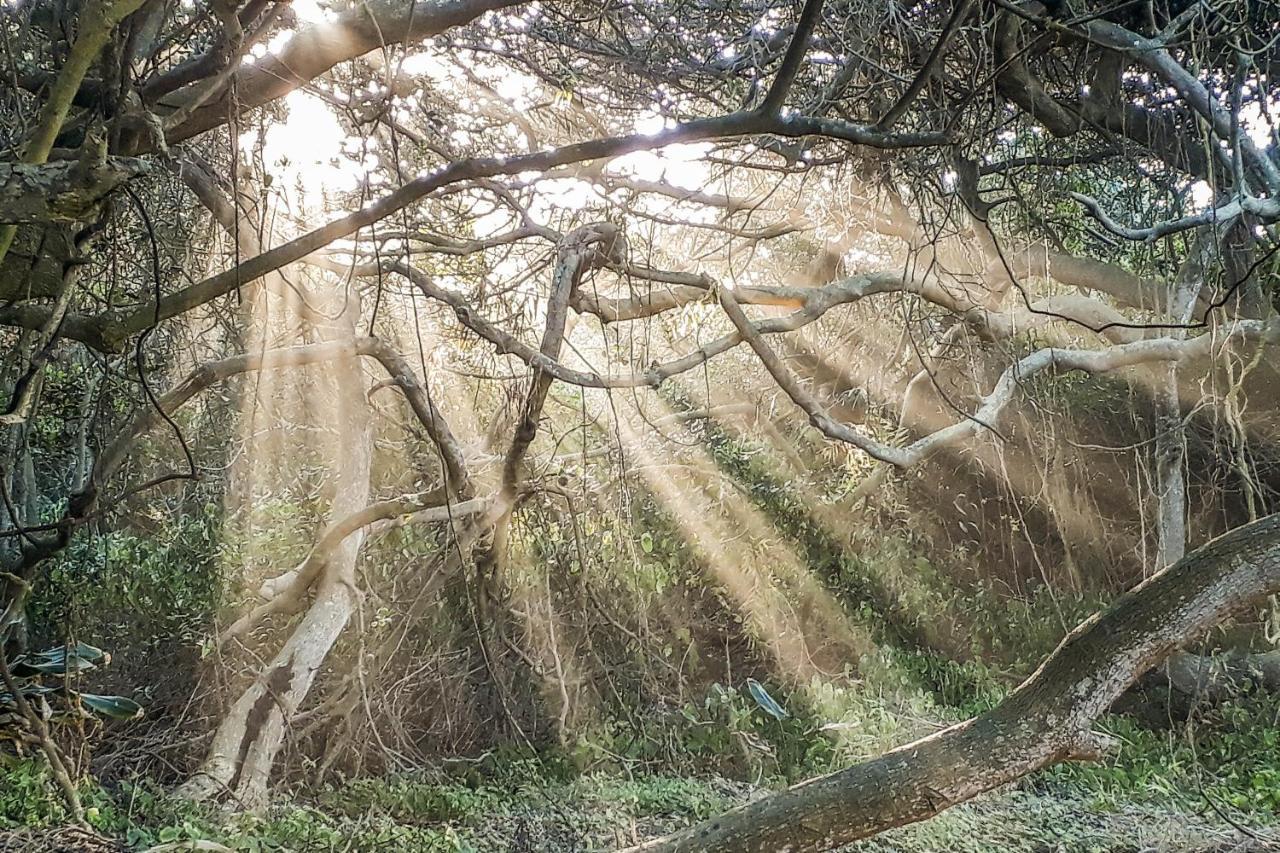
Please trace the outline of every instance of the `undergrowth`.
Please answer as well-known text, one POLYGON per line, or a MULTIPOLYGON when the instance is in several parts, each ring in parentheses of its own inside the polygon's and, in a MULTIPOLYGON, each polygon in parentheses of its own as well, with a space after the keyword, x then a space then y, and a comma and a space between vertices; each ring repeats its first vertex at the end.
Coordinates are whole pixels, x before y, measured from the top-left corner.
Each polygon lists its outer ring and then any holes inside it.
MULTIPOLYGON (((145 779, 119 781, 108 789, 88 778, 81 791, 90 823, 134 848, 207 838, 239 851, 346 851, 581 850, 628 844, 721 812, 756 793, 848 766, 993 707, 1081 619, 1104 603, 1099 596, 1068 596, 1043 586, 1013 596, 965 569, 965 553, 931 553, 907 528, 849 537, 819 521, 811 501, 741 441, 709 424, 701 437, 715 462, 791 542, 823 585, 872 640, 869 650, 835 677, 784 683, 756 670, 754 684, 739 672, 718 683, 688 683, 653 707, 605 705, 556 745, 535 753, 504 748, 421 772, 366 778, 288 792, 287 801, 259 815, 234 815, 176 800, 145 779)), ((1107 716, 1098 725, 1119 743, 1116 752, 1100 763, 1057 766, 1002 792, 860 847, 869 851, 1048 849, 1079 850, 1141 849, 1153 824, 1191 834, 1235 821, 1263 827, 1280 821, 1280 698, 1255 694, 1228 705, 1199 709, 1188 720, 1154 730, 1124 716, 1107 716)), ((216 521, 212 512, 177 531, 168 544, 119 532, 75 547, 57 564, 31 612, 37 625, 71 621, 100 640, 134 640, 149 653, 174 642, 194 647, 227 594, 218 571, 216 521)), ((630 596, 659 596, 706 574, 661 507, 651 503, 638 511, 635 571, 615 578, 630 596)), ((0 756, 0 831, 64 824, 69 818, 43 764, 0 756)), ((275 537, 260 547, 277 564, 292 560, 293 511, 282 507, 275 537)), ((608 528, 593 534, 589 517, 581 525, 604 561, 623 566, 625 553, 608 528)), ((567 539, 539 543, 574 554, 567 539)))
MULTIPOLYGON (((260 815, 234 815, 176 800, 144 780, 122 782, 110 790, 88 781, 81 790, 92 825, 138 849, 159 843, 209 838, 238 851, 440 851, 609 849, 716 814, 769 788, 845 766, 946 722, 985 709, 1004 695, 998 681, 979 667, 899 654, 882 662, 885 672, 859 690, 821 686, 776 697, 788 715, 777 720, 746 693, 720 686, 664 723, 665 763, 676 749, 683 755, 679 772, 663 771, 639 753, 622 755, 604 731, 592 733, 572 748, 531 756, 511 752, 449 763, 434 771, 361 779, 294 794, 295 798, 260 815), (911 711, 885 691, 891 671, 908 684, 920 668, 931 668, 958 703, 944 706, 922 691, 911 711), (582 750, 590 752, 593 769, 582 771, 582 750), (928 714, 915 725, 905 721, 910 713, 928 714)), ((1116 753, 1100 763, 1059 765, 1008 790, 861 847, 873 851, 1036 849, 1113 850, 1117 833, 1151 833, 1155 814, 1165 832, 1212 833, 1235 821, 1266 828, 1280 821, 1280 698, 1259 695, 1197 713, 1190 721, 1165 731, 1147 730, 1130 718, 1110 715, 1099 725, 1120 743, 1116 753), (1038 823, 1027 818, 1029 807, 1039 815, 1038 823)), ((13 759, 0 770, 0 830, 58 825, 68 818, 42 764, 13 759)))

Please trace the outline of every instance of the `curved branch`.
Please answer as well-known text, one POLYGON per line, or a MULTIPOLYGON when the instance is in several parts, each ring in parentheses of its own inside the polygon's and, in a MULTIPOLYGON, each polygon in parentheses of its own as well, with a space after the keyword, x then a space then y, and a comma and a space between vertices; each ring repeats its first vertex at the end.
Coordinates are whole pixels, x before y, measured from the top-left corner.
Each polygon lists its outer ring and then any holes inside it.
POLYGON ((829 850, 891 828, 926 819, 954 805, 1056 762, 1098 758, 1109 744, 1091 726, 1136 679, 1179 647, 1238 611, 1280 590, 1280 515, 1273 515, 1229 532, 1160 572, 1072 631, 1029 679, 993 710, 854 767, 801 784, 684 831, 631 849, 640 852, 704 851, 708 853, 829 850))
POLYGON ((718 291, 719 300, 726 313, 742 337, 754 351, 779 386, 809 417, 810 423, 829 437, 852 445, 878 460, 899 466, 908 464, 902 449, 882 443, 832 418, 816 397, 801 386, 799 381, 776 354, 771 350, 743 312, 729 289, 722 287, 718 291))
MULTIPOLYGON (((984 429, 991 430, 1023 382, 1041 373, 1082 372, 1096 374, 1153 362, 1179 362, 1210 355, 1215 344, 1223 348, 1248 341, 1272 345, 1280 341, 1280 325, 1258 321, 1239 321, 1224 330, 1188 339, 1177 337, 1130 341, 1099 350, 1082 350, 1051 347, 1038 350, 1008 367, 974 413, 961 421, 923 437, 904 448, 887 445, 832 419, 816 396, 805 389, 777 355, 764 342, 757 327, 751 324, 731 292, 721 287, 718 299, 743 340, 747 341, 781 389, 809 416, 810 423, 830 438, 850 444, 878 460, 904 469, 918 464, 945 447, 964 441, 984 429)), ((1064 310, 1106 309, 1104 305, 1080 306, 1068 302, 1052 304, 1064 310)), ((1032 320, 1073 319, 1064 314, 1040 315, 1025 312, 1032 320)), ((1127 330, 1119 329, 1113 333, 1122 340, 1127 330)), ((991 315, 982 314, 985 323, 991 315)))
POLYGON ((1254 214, 1261 222, 1273 222, 1280 219, 1280 198, 1262 200, 1248 197, 1233 200, 1219 207, 1143 228, 1130 228, 1117 222, 1103 209, 1098 201, 1090 196, 1077 192, 1070 192, 1071 197, 1084 206, 1091 215, 1109 231, 1125 239, 1140 242, 1153 242, 1163 237, 1202 226, 1226 224, 1245 213, 1254 214))
POLYGON ((219 635, 218 642, 223 643, 245 635, 271 614, 289 611, 299 605, 306 591, 319 576, 333 553, 346 539, 362 529, 383 523, 381 529, 403 526, 410 523, 450 522, 482 513, 493 504, 492 498, 475 498, 458 503, 451 503, 442 491, 378 502, 345 517, 327 527, 300 564, 287 572, 263 583, 258 593, 264 601, 239 618, 219 635))
MULTIPOLYGON (((947 134, 930 132, 882 133, 866 125, 796 115, 772 116, 749 112, 737 112, 714 118, 689 120, 657 134, 636 134, 597 139, 524 155, 464 159, 417 178, 365 207, 246 260, 236 266, 162 298, 158 305, 149 301, 123 312, 107 312, 93 317, 69 316, 63 326, 63 335, 105 351, 121 351, 129 337, 153 325, 156 321, 172 318, 229 293, 277 269, 311 255, 331 243, 395 213, 438 190, 463 181, 544 170, 570 163, 659 148, 667 145, 755 135, 801 136, 821 135, 858 144, 889 148, 931 146, 947 142, 947 134)), ((7 306, 0 309, 0 324, 32 328, 46 318, 49 310, 41 306, 7 306)))
MULTIPOLYGON (((626 242, 617 226, 610 223, 600 223, 582 226, 564 237, 558 249, 544 331, 539 350, 540 355, 551 361, 558 360, 563 343, 570 301, 584 274, 594 268, 609 262, 620 263, 626 256, 626 242)), ((554 376, 547 371, 535 366, 528 391, 514 434, 511 445, 504 459, 502 473, 502 489, 505 499, 513 498, 518 484, 519 469, 525 454, 536 436, 539 420, 554 376)))
POLYGON ((392 383, 401 390, 419 422, 440 451, 446 471, 448 488, 454 494, 465 501, 473 496, 474 490, 464 452, 444 417, 412 369, 401 355, 386 343, 376 338, 362 338, 357 340, 357 348, 360 354, 376 358, 392 378, 392 383))
POLYGON ((1163 41, 1144 37, 1110 21, 1096 19, 1088 22, 1085 29, 1089 39, 1132 58, 1175 90, 1189 107, 1203 117, 1218 138, 1231 146, 1238 146, 1251 170, 1274 193, 1280 193, 1280 167, 1247 136, 1236 127, 1228 110, 1219 103, 1200 80, 1170 54, 1163 41))

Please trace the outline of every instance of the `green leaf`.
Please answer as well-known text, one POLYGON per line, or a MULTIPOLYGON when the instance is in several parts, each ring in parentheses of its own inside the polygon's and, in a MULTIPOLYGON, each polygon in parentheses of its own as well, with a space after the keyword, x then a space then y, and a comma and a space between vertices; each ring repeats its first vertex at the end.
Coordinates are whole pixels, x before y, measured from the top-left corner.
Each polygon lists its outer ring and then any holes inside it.
POLYGON ((110 656, 99 648, 80 642, 69 650, 64 645, 29 655, 25 655, 14 660, 13 672, 18 676, 47 675, 63 675, 69 672, 74 674, 95 668, 100 663, 104 664, 109 662, 110 656))
POLYGON ((759 682, 749 677, 746 682, 749 691, 761 709, 776 719, 781 720, 787 717, 788 713, 776 702, 759 682))
POLYGON ((654 549, 654 543, 652 535, 647 530, 640 535, 640 545, 644 553, 651 554, 654 549))
MULTIPOLYGON (((110 658, 103 650, 82 642, 78 642, 71 650, 71 656, 92 664, 108 663, 110 658)), ((59 646, 39 653, 35 656, 51 662, 60 662, 66 660, 68 649, 64 646, 59 646)))
POLYGON ((94 664, 81 658, 73 656, 68 660, 47 660, 38 656, 31 658, 21 658, 14 661, 13 671, 16 676, 26 677, 37 675, 62 675, 68 672, 76 673, 95 668, 94 664))
POLYGON ((128 698, 120 696, 78 693, 80 700, 87 707, 98 714, 116 719, 135 719, 143 716, 143 709, 141 705, 128 698))
MULTIPOLYGON (((50 687, 35 683, 27 683, 19 685, 21 694, 25 697, 34 698, 56 692, 58 688, 50 687)), ((6 691, 0 693, 0 706, 12 706, 16 704, 11 693, 6 691)))

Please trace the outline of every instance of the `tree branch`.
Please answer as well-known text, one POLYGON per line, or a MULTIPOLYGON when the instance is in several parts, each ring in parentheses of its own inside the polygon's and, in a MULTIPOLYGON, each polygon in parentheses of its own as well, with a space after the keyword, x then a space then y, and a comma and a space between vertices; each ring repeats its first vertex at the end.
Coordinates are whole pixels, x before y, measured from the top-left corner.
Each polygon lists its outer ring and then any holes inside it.
POLYGON ((1280 590, 1280 514, 1238 528, 1202 547, 1126 594, 1107 610, 1079 625, 1017 690, 993 710, 854 767, 801 784, 675 834, 630 849, 648 853, 701 852, 827 851, 897 826, 919 821, 1038 769, 1064 760, 1097 759, 1106 747, 1106 739, 1092 731, 1092 725, 1137 678, 1181 646, 1238 611, 1280 590))
POLYGON ((149 164, 136 158, 111 157, 100 163, 62 160, 36 165, 20 163, 0 163, 0 222, 8 223, 31 222, 77 222, 93 219, 104 199, 126 182, 149 171, 149 164))
POLYGON ((761 115, 775 115, 780 114, 788 91, 794 82, 809 47, 809 41, 821 16, 823 0, 806 0, 790 42, 778 71, 758 109, 761 115))

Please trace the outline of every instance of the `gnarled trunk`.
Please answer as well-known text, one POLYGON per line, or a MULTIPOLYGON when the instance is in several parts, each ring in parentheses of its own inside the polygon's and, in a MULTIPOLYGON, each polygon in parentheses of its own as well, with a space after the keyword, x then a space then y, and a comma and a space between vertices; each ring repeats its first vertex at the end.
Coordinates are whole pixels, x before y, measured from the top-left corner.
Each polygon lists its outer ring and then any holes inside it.
MULTIPOLYGON (((308 694, 320 668, 349 621, 358 600, 355 567, 365 534, 362 528, 339 541, 327 555, 314 585, 315 597, 286 642, 229 709, 217 728, 206 761, 179 792, 195 800, 227 795, 246 808, 256 808, 266 803, 271 769, 284 743, 289 723, 308 694)), ((369 496, 373 443, 369 409, 359 362, 353 346, 351 357, 333 361, 332 385, 336 403, 336 437, 333 447, 335 493, 329 512, 331 524, 367 507, 369 496)), ((349 303, 339 319, 341 327, 332 337, 355 341, 358 310, 349 303)))

